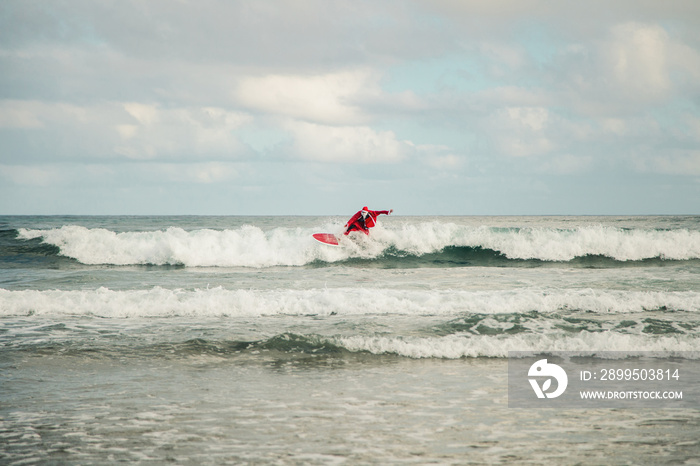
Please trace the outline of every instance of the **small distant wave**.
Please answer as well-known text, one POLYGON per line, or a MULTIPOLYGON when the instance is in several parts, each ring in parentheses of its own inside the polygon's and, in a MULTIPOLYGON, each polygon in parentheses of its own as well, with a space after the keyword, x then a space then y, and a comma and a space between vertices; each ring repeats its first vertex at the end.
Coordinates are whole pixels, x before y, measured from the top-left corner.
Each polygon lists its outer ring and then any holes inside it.
POLYGON ((18 351, 41 355, 48 354, 80 355, 87 357, 156 357, 160 358, 210 356, 228 358, 246 355, 266 361, 278 358, 317 356, 345 358, 349 355, 392 356, 415 358, 448 358, 507 357, 509 351, 649 351, 700 352, 700 292, 653 292, 606 290, 545 290, 529 289, 478 291, 398 290, 355 288, 294 290, 228 290, 223 288, 175 290, 156 287, 148 290, 0 290, 0 317, 22 317, 28 324, 0 332, 0 346, 5 351, 18 351), (298 333, 286 332, 248 340, 224 339, 225 332, 214 332, 218 337, 177 340, 178 334, 154 334, 152 338, 133 337, 127 332, 99 332, 99 328, 111 329, 109 319, 134 319, 135 325, 155 326, 162 319, 182 318, 202 328, 212 324, 219 330, 229 322, 269 322, 272 327, 279 316, 292 317, 300 323, 298 333), (392 322, 411 321, 410 330, 364 324, 384 320, 392 322), (320 323, 311 330, 305 319, 320 323))
POLYGON ((507 314, 511 315, 548 314, 573 311, 590 312, 606 315, 615 315, 656 311, 682 311, 694 313, 700 312, 700 292, 656 292, 576 289, 547 291, 532 289, 481 291, 435 290, 400 290, 361 288, 341 288, 294 290, 229 290, 221 287, 189 290, 175 290, 157 287, 145 290, 111 290, 103 287, 93 290, 0 290, 0 316, 45 316, 49 317, 90 316, 109 318, 148 317, 248 317, 285 315, 294 316, 359 316, 366 315, 457 316, 465 313, 481 315, 507 314))
POLYGON ((122 360, 129 358, 153 358, 172 359, 210 357, 229 359, 250 356, 257 362, 272 362, 281 360, 317 358, 347 358, 357 356, 386 357, 404 357, 417 359, 507 358, 511 351, 540 353, 572 352, 582 356, 589 355, 599 355, 604 352, 658 352, 678 358, 700 359, 700 340, 696 336, 682 335, 664 336, 641 334, 623 334, 614 332, 598 333, 581 332, 573 335, 558 333, 547 335, 528 334, 495 336, 459 334, 444 336, 380 336, 370 335, 330 336, 284 333, 260 340, 209 340, 200 338, 183 341, 144 344, 91 341, 52 341, 48 338, 6 345, 5 351, 22 352, 34 355, 56 355, 93 358, 112 357, 122 360))
POLYGON ((41 240, 46 253, 56 253, 88 265, 170 265, 192 267, 235 267, 318 266, 338 264, 356 264, 389 267, 510 266, 560 264, 585 267, 609 267, 642 263, 646 265, 680 261, 700 260, 700 230, 628 230, 603 226, 589 226, 572 229, 471 227, 439 222, 424 222, 388 228, 381 226, 374 229, 371 237, 342 238, 342 248, 330 248, 314 241, 310 235, 315 231, 336 231, 339 225, 327 224, 314 228, 276 228, 266 231, 251 225, 225 230, 204 229, 189 231, 175 227, 157 231, 115 232, 99 228, 91 229, 75 225, 46 230, 19 229, 16 236, 21 241, 41 240))
POLYGON ((0 253, 7 258, 8 255, 19 256, 56 256, 60 254, 60 248, 45 241, 38 241, 42 238, 38 235, 34 241, 16 241, 15 239, 21 236, 19 230, 10 229, 8 230, 0 230, 0 253))
POLYGON ((413 358, 436 358, 449 359, 485 357, 506 358, 509 351, 544 352, 576 352, 582 355, 592 355, 600 352, 617 351, 623 352, 640 351, 666 352, 681 357, 693 356, 700 359, 700 339, 693 336, 681 338, 675 336, 663 337, 644 335, 630 335, 611 332, 605 333, 583 333, 571 336, 558 334, 544 335, 531 334, 501 337, 452 335, 443 337, 369 337, 362 336, 345 337, 334 340, 338 345, 352 352, 366 352, 377 355, 390 354, 413 358))

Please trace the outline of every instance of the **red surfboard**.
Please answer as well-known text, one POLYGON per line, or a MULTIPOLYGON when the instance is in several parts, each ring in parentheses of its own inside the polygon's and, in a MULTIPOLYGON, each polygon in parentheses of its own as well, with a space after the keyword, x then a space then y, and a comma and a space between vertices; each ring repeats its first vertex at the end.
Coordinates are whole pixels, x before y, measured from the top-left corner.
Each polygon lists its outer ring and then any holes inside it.
POLYGON ((325 244, 335 246, 339 246, 339 239, 335 235, 328 233, 316 233, 312 235, 317 241, 325 244))

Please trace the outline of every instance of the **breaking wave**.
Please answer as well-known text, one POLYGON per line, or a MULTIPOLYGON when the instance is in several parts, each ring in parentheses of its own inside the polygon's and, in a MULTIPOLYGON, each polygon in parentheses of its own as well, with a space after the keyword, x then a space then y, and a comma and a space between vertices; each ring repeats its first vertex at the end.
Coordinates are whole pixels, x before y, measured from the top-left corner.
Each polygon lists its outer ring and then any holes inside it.
POLYGON ((604 352, 658 352, 678 358, 700 359, 700 339, 694 336, 666 336, 639 334, 603 333, 581 332, 573 335, 554 334, 546 336, 531 334, 490 336, 480 335, 416 336, 373 336, 369 335, 337 336, 305 335, 285 333, 261 340, 217 340, 197 339, 136 345, 127 343, 119 344, 103 344, 94 340, 52 341, 48 338, 5 346, 5 351, 27 352, 37 356, 58 354, 72 356, 130 358, 182 358, 208 356, 231 358, 250 356, 261 362, 283 359, 317 357, 345 358, 353 355, 386 356, 397 356, 418 359, 428 358, 441 359, 480 358, 507 358, 510 351, 527 352, 573 352, 583 355, 600 355, 604 352), (125 347, 132 349, 125 352, 125 347))
POLYGON ((190 231, 176 227, 155 231, 114 232, 106 229, 71 225, 47 230, 18 229, 16 233, 18 241, 30 242, 45 255, 56 254, 89 265, 171 265, 191 267, 249 267, 296 266, 362 263, 388 267, 455 266, 500 266, 543 265, 561 263, 582 266, 618 266, 639 263, 698 260, 700 256, 700 231, 682 229, 674 230, 630 230, 605 226, 588 226, 571 229, 474 227, 438 222, 423 222, 385 227, 381 225, 373 230, 370 238, 360 235, 342 238, 340 248, 327 246, 313 240, 311 233, 319 231, 338 231, 338 225, 326 224, 315 229, 303 228, 275 228, 267 231, 252 225, 223 230, 202 229, 190 231))
POLYGON ((525 315, 533 312, 544 315, 562 312, 577 311, 609 315, 621 315, 651 311, 700 313, 700 292, 659 292, 577 289, 547 291, 527 289, 481 291, 445 290, 400 290, 363 288, 252 290, 231 290, 220 287, 194 290, 169 289, 158 287, 145 290, 112 290, 102 287, 94 290, 0 290, 0 316, 46 316, 50 317, 87 316, 110 318, 151 317, 251 317, 284 315, 297 316, 351 316, 364 315, 457 316, 465 314, 492 315, 500 314, 525 315))
POLYGON ((507 357, 509 351, 647 351, 700 352, 700 292, 654 292, 607 290, 543 290, 531 289, 479 291, 399 290, 352 288, 296 290, 228 290, 223 288, 174 290, 156 287, 148 290, 0 290, 0 317, 21 317, 22 325, 7 326, 0 334, 0 346, 5 351, 27 351, 33 354, 65 354, 69 355, 162 358, 199 356, 236 357, 248 355, 268 361, 273 359, 323 356, 343 358, 356 355, 422 358, 507 357), (179 333, 143 332, 115 331, 108 322, 126 319, 134 326, 158 327, 166 318, 197 322, 195 328, 209 328, 219 336, 177 339, 179 333), (262 338, 246 340, 227 336, 227 328, 240 330, 240 323, 264 326, 270 333, 262 338), (296 331, 280 330, 281 316, 294 318, 296 331), (316 323, 312 331, 308 326, 308 318, 316 323))

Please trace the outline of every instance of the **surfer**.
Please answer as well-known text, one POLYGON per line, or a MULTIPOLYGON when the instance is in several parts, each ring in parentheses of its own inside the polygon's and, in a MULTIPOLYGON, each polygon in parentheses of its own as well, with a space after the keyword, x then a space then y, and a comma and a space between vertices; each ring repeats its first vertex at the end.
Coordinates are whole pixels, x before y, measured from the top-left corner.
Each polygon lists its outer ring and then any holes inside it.
POLYGON ((378 215, 383 214, 388 215, 392 213, 394 209, 379 211, 375 211, 369 210, 365 205, 361 210, 354 214, 346 224, 346 230, 343 235, 347 235, 352 231, 358 230, 369 236, 369 229, 375 226, 378 215))

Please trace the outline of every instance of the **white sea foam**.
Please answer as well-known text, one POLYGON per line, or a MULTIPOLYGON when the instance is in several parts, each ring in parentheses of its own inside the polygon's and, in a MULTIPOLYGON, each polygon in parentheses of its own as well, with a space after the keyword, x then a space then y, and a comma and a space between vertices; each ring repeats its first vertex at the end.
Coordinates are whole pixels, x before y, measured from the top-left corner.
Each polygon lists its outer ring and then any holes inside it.
POLYGON ((342 316, 363 315, 451 316, 469 314, 522 314, 534 311, 545 315, 565 311, 589 311, 601 314, 630 314, 662 309, 693 312, 700 312, 700 292, 652 292, 601 290, 566 290, 546 291, 531 289, 485 291, 411 290, 395 290, 364 288, 311 289, 303 290, 230 290, 220 287, 205 289, 185 290, 156 287, 148 290, 112 290, 105 288, 90 290, 0 290, 0 316, 22 316, 31 315, 54 316, 86 315, 112 318, 189 316, 200 317, 298 315, 342 316))
POLYGON ((566 261, 588 255, 606 256, 621 261, 631 261, 655 258, 682 260, 700 258, 700 231, 678 230, 628 230, 598 225, 565 230, 548 228, 505 229, 485 227, 467 227, 449 223, 428 222, 415 224, 407 224, 396 230, 380 229, 374 237, 399 249, 416 254, 423 254, 438 251, 448 246, 462 246, 489 249, 499 252, 511 259, 537 259, 547 261, 566 261))
POLYGON ((555 332, 547 335, 529 333, 525 334, 489 336, 475 335, 450 335, 442 337, 378 337, 361 335, 331 339, 332 343, 351 351, 364 351, 374 354, 394 354, 414 358, 438 358, 453 359, 465 357, 507 357, 509 351, 526 351, 530 352, 557 351, 577 352, 585 354, 613 351, 627 352, 634 351, 669 352, 674 354, 691 353, 700 358, 700 337, 694 335, 666 336, 639 334, 627 334, 612 332, 583 332, 572 335, 555 332))
POLYGON ((32 316, 51 319, 80 316, 118 319, 125 318, 145 319, 174 317, 232 319, 261 319, 278 316, 325 316, 324 322, 367 322, 385 315, 401 334, 374 331, 372 327, 357 326, 355 334, 337 334, 334 325, 331 335, 318 335, 318 339, 350 351, 397 355, 418 358, 506 357, 509 351, 671 351, 677 352, 700 351, 700 336, 693 331, 700 315, 700 292, 647 292, 607 290, 566 290, 544 291, 531 289, 490 291, 394 290, 359 288, 292 290, 228 290, 220 287, 208 289, 174 290, 157 287, 147 290, 112 290, 105 288, 90 290, 0 290, 0 317, 32 316), (653 325, 676 329, 673 333, 647 333, 653 325), (423 330, 405 332, 399 328, 409 321, 423 330), (673 320, 663 318, 668 311, 676 311, 668 314, 673 320))
POLYGON ((85 264, 103 264, 126 265, 143 264, 201 266, 237 266, 260 267, 280 265, 302 265, 317 259, 333 259, 333 250, 316 248, 311 236, 298 230, 279 228, 266 233, 254 226, 244 226, 235 230, 212 230, 208 229, 189 231, 175 227, 157 231, 116 233, 105 229, 90 229, 80 226, 65 226, 57 229, 45 230, 19 230, 19 237, 25 239, 41 237, 45 242, 59 247, 62 255, 76 259, 85 264))
POLYGON ((44 242, 58 247, 61 254, 87 264, 133 265, 138 264, 235 267, 301 266, 316 261, 335 262, 353 258, 378 258, 389 251, 398 255, 420 255, 439 252, 449 246, 489 249, 499 252, 509 259, 537 259, 545 261, 567 261, 587 255, 601 255, 620 261, 636 261, 651 258, 686 260, 700 258, 700 232, 692 230, 626 230, 603 226, 589 226, 566 230, 546 228, 512 229, 467 226, 441 222, 418 222, 393 225, 390 229, 381 225, 374 229, 370 239, 358 234, 353 240, 343 237, 343 248, 332 248, 316 242, 310 236, 315 231, 337 231, 339 225, 327 224, 319 228, 276 228, 266 231, 250 224, 236 229, 218 230, 205 229, 190 231, 175 227, 157 231, 116 233, 105 229, 90 229, 80 226, 68 226, 47 230, 19 229, 19 239, 41 238, 44 242))

